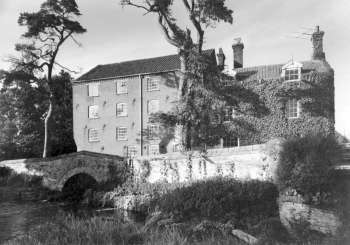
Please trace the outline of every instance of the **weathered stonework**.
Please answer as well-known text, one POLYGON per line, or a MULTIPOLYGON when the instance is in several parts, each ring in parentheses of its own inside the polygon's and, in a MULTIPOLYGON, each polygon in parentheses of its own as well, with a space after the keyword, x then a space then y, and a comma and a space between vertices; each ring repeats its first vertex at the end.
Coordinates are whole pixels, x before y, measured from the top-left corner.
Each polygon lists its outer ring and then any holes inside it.
POLYGON ((134 159, 133 164, 134 172, 136 177, 140 178, 152 183, 157 181, 178 182, 192 181, 220 176, 226 177, 230 177, 238 179, 251 179, 268 180, 272 181, 274 178, 274 172, 276 168, 276 162, 277 158, 271 157, 268 152, 267 145, 264 144, 260 145, 256 145, 218 149, 209 149, 206 154, 201 153, 197 151, 184 153, 174 153, 155 156, 141 157, 134 159))
POLYGON ((78 152, 51 158, 41 159, 24 159, 5 161, 1 162, 1 166, 7 166, 13 169, 17 172, 43 176, 43 185, 52 190, 62 190, 63 187, 66 181, 74 175, 83 173, 91 176, 99 183, 103 183, 112 177, 114 178, 117 176, 112 176, 110 170, 110 166, 115 166, 117 170, 115 174, 117 174, 119 168, 122 175, 126 166, 126 164, 122 158, 118 156, 103 154, 88 152, 82 152, 78 152))
POLYGON ((296 195, 281 195, 279 199, 279 209, 280 219, 282 223, 292 234, 295 232, 293 228, 302 224, 308 225, 305 228, 319 232, 325 234, 331 235, 335 235, 338 229, 342 224, 338 216, 334 211, 321 209, 305 204, 303 199, 300 195, 294 194, 296 195))

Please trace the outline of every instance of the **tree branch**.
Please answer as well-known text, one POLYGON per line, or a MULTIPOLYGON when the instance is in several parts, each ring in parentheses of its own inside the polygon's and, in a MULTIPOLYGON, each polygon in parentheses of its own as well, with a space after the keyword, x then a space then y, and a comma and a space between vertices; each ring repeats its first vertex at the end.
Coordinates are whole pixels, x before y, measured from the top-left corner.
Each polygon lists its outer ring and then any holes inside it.
POLYGON ((163 24, 163 18, 164 18, 160 13, 159 15, 158 22, 162 30, 163 30, 163 34, 165 35, 167 41, 172 45, 176 47, 180 48, 180 46, 178 42, 170 36, 168 28, 163 24))
POLYGON ((204 32, 201 26, 200 21, 196 19, 194 8, 195 7, 194 0, 192 0, 192 6, 191 8, 187 0, 183 0, 183 3, 188 11, 190 19, 195 28, 197 32, 197 38, 198 52, 200 53, 202 52, 204 32))

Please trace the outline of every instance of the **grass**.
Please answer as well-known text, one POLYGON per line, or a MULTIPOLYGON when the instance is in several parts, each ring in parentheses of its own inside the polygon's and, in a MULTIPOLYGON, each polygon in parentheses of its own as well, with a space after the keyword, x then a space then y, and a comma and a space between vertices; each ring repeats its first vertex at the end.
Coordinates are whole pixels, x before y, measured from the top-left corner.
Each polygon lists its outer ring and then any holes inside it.
POLYGON ((122 222, 118 219, 108 220, 101 217, 95 217, 87 219, 82 219, 71 216, 57 218, 57 222, 44 224, 34 228, 28 234, 10 241, 4 244, 11 245, 36 245, 38 244, 47 245, 85 244, 83 245, 104 244, 109 245, 116 244, 120 245, 129 244, 135 244, 156 245, 160 244, 179 245, 187 245, 191 244, 204 245, 211 244, 215 245, 224 244, 239 245, 243 244, 236 240, 233 236, 221 237, 217 237, 213 236, 204 240, 191 240, 183 233, 175 229, 155 230, 147 233, 143 231, 135 225, 122 222))

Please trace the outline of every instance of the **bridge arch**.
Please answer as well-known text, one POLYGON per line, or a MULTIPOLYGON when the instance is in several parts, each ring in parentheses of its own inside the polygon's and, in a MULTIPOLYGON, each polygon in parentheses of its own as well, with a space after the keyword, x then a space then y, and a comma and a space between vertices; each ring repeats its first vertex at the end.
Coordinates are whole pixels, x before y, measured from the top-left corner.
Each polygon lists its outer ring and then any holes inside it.
POLYGON ((57 189, 61 191, 68 180, 73 177, 80 174, 84 174, 89 176, 93 178, 97 183, 103 182, 105 177, 103 176, 99 176, 99 174, 94 169, 87 167, 78 167, 80 168, 75 168, 70 170, 60 178, 60 179, 57 183, 57 189))

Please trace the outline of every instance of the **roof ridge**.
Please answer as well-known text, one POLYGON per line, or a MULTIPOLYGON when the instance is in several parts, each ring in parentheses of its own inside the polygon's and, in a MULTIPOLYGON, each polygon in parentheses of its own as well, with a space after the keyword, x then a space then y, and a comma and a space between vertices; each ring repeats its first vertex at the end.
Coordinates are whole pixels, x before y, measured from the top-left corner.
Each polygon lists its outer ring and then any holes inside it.
MULTIPOLYGON (((85 81, 101 79, 116 77, 130 76, 139 74, 164 72, 168 71, 179 70, 180 68, 180 63, 179 54, 172 54, 168 55, 139 59, 106 64, 100 64, 96 66, 80 76, 74 81, 85 81)), ((215 53, 215 49, 208 49, 203 51, 203 53, 211 55, 215 53)))

